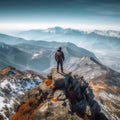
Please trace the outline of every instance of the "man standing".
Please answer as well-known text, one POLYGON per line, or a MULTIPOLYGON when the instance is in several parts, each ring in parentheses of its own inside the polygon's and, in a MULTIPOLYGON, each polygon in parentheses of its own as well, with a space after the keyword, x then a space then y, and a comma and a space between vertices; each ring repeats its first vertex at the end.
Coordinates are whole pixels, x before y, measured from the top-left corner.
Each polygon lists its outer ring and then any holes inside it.
POLYGON ((63 51, 61 50, 62 48, 60 46, 55 54, 55 59, 57 63, 57 73, 59 70, 59 64, 61 67, 61 72, 63 72, 63 67, 64 55, 63 51))

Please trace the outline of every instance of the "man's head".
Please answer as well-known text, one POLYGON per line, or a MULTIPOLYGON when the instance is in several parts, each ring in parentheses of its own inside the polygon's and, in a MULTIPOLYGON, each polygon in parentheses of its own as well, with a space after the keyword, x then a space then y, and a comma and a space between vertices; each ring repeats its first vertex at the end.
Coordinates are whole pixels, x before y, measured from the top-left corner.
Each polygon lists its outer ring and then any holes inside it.
POLYGON ((61 51, 62 48, 60 47, 57 49, 61 51))

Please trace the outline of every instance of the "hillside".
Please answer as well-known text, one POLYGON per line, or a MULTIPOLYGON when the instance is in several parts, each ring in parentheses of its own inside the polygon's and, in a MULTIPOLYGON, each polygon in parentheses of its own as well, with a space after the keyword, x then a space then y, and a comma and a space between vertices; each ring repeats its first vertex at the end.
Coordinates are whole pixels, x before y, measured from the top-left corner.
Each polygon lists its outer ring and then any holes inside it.
POLYGON ((5 120, 9 118, 14 112, 17 108, 17 107, 20 103, 22 100, 22 98, 25 93, 25 92, 39 84, 44 78, 43 76, 37 73, 30 71, 20 71, 14 68, 14 67, 9 66, 7 67, 6 67, 1 70, 0 71, 0 120, 5 120))
POLYGON ((108 66, 115 70, 120 72, 120 66, 117 64, 120 64, 120 31, 111 31, 113 30, 104 31, 100 30, 88 31, 77 30, 68 28, 65 29, 60 27, 53 27, 55 28, 50 28, 43 30, 33 30, 23 31, 16 35, 17 37, 21 37, 30 40, 35 40, 40 41, 38 40, 50 41, 65 42, 69 42, 73 43, 79 47, 86 49, 94 53, 99 59, 103 64, 108 66))
POLYGON ((65 62, 64 64, 66 68, 71 64, 71 60, 73 61, 77 59, 77 60, 81 61, 79 60, 84 56, 89 56, 94 58, 97 59, 93 53, 85 49, 77 47, 77 46, 71 43, 62 43, 54 42, 36 41, 29 41, 28 43, 24 43, 15 45, 8 45, 4 43, 0 43, 0 64, 0 68, 2 68, 10 65, 16 68, 21 70, 30 69, 36 71, 38 71, 45 72, 51 69, 51 68, 56 66, 56 63, 54 57, 55 52, 58 46, 62 46, 65 54, 66 54, 65 62))
POLYGON ((4 42, 4 43, 12 45, 14 44, 25 43, 23 42, 27 41, 22 38, 12 36, 4 34, 1 34, 0 32, 0 42, 4 42))
POLYGON ((19 107, 17 111, 10 119, 11 120, 19 120, 23 119, 28 120, 39 120, 37 119, 45 120, 43 119, 52 120, 63 120, 61 119, 68 120, 91 120, 89 119, 96 120, 107 120, 107 119, 103 113, 101 111, 100 107, 96 101, 94 100, 94 96, 91 90, 91 89, 85 81, 81 77, 79 80, 74 76, 67 72, 62 73, 58 73, 57 74, 56 69, 52 69, 51 73, 49 75, 48 80, 46 80, 37 87, 38 88, 33 89, 26 93, 25 98, 22 103, 19 107), (89 93, 86 92, 88 91, 89 93), (53 84, 54 82, 54 86, 53 84))
MULTIPOLYGON (((36 120, 40 118, 44 120, 46 115, 47 119, 54 119, 61 116, 66 120, 70 117, 74 119, 83 120, 81 119, 89 120, 93 115, 95 120, 102 120, 106 119, 113 120, 119 120, 120 116, 119 115, 120 106, 119 108, 120 99, 119 101, 120 95, 120 73, 116 72, 105 66, 100 63, 93 58, 85 56, 81 60, 75 69, 72 70, 68 69, 69 71, 64 70, 64 73, 57 73, 55 69, 52 69, 51 73, 52 77, 52 84, 50 80, 46 81, 42 74, 31 71, 25 71, 21 72, 12 67, 7 67, 0 71, 1 81, 1 101, 2 107, 5 109, 1 109, 2 115, 6 110, 5 104, 7 106, 8 111, 11 109, 13 110, 11 112, 6 112, 10 115, 4 114, 4 117, 10 117, 15 110, 16 114, 13 115, 10 120, 18 120, 18 115, 20 120, 21 118, 26 119, 36 120), (81 106, 80 100, 82 99, 84 94, 88 94, 85 98, 87 101, 89 107, 84 106, 84 110, 88 112, 81 113, 77 112, 82 109, 78 107, 80 103, 81 106), (94 107, 98 105, 97 109, 92 109, 92 104, 94 107), (95 106, 91 103, 89 99, 92 99, 95 106), (10 93, 9 100, 11 101, 8 101, 8 93, 10 93), (73 104, 74 108, 70 108, 71 104, 73 104), (82 83, 84 87, 82 89, 81 87, 82 83), (24 96, 24 100, 20 98, 24 96), (91 110, 95 110, 92 114, 91 110), (14 109, 13 105, 17 106, 14 109), (66 92, 65 92, 67 88, 69 90, 66 92), (15 102, 17 99, 18 103, 15 102), (41 80, 43 81, 41 84, 41 80), (17 89, 18 87, 19 85, 19 89, 17 89), (72 73, 71 75, 70 70, 72 73), (65 105, 64 107, 63 102, 65 105), (84 114, 87 113, 88 115, 84 114), (57 99, 56 97, 57 94, 57 99)), ((82 105, 84 105, 84 101, 82 101, 82 105)))

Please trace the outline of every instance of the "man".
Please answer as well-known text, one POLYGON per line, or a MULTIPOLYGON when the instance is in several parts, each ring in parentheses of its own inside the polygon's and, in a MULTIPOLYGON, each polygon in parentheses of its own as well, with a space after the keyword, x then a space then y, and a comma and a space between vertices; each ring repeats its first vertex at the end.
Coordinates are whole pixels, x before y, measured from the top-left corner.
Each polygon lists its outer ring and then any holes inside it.
POLYGON ((55 59, 57 63, 57 73, 59 70, 59 64, 61 67, 61 72, 63 72, 63 67, 64 55, 63 51, 61 50, 62 48, 60 46, 55 54, 55 59))

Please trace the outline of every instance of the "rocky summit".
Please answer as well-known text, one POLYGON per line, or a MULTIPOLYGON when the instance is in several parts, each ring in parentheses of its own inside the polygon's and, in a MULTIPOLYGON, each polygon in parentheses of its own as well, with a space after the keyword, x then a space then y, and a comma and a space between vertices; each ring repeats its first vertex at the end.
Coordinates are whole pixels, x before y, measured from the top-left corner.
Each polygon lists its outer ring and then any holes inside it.
POLYGON ((103 65, 94 59, 95 58, 85 56, 75 65, 71 65, 76 69, 67 69, 62 73, 61 71, 57 72, 55 68, 51 69, 48 75, 38 73, 31 70, 21 71, 13 67, 9 66, 4 68, 0 70, 0 120, 9 120, 7 119, 14 120, 40 120, 44 119, 53 120, 65 119, 72 120, 108 120, 119 120, 120 116, 120 86, 120 73, 117 72, 103 65))
POLYGON ((64 71, 63 73, 59 72, 56 72, 56 70, 54 67, 49 74, 48 74, 46 79, 42 80, 44 81, 36 87, 26 92, 21 103, 17 108, 15 114, 13 114, 10 118, 10 120, 108 120, 106 116, 102 113, 101 108, 98 102, 95 100, 92 88, 89 85, 85 80, 83 76, 80 76, 72 74, 72 72, 64 71))

